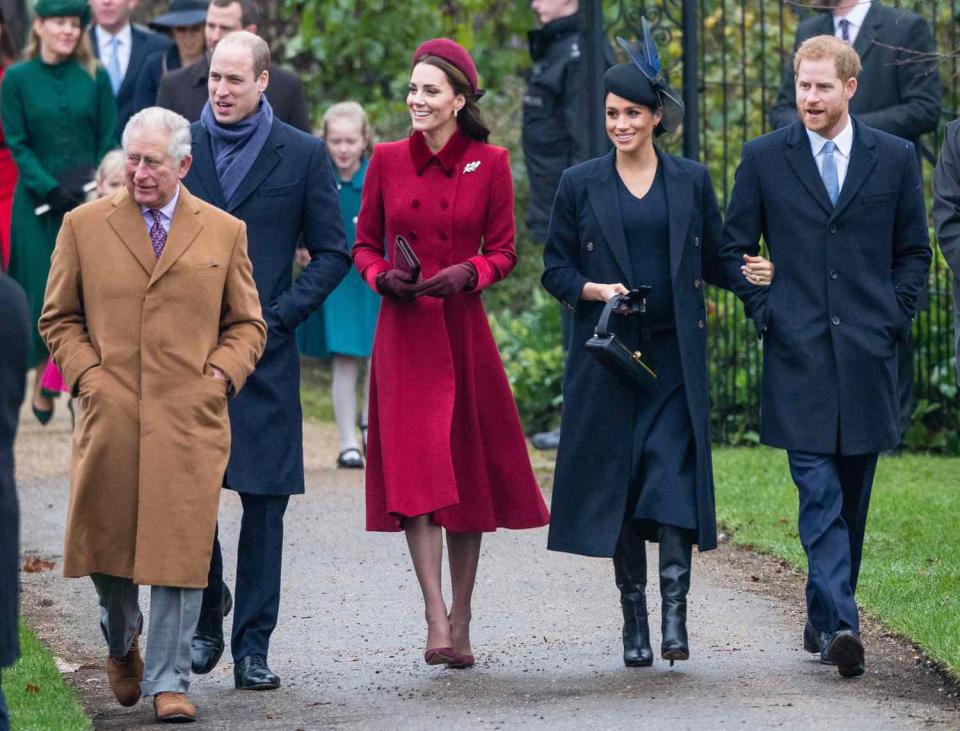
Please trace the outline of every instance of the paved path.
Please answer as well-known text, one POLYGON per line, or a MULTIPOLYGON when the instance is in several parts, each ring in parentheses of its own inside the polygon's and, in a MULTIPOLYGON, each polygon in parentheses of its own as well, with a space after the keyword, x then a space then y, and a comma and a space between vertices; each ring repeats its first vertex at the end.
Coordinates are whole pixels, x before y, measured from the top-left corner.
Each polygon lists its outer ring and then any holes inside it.
MULTIPOLYGON (((696 559, 690 605, 692 660, 672 668, 659 659, 651 669, 624 669, 620 659, 618 602, 609 562, 546 552, 546 531, 500 532, 485 540, 476 596, 473 637, 479 665, 465 672, 426 667, 422 661, 424 633, 421 604, 402 535, 370 534, 363 530, 362 476, 326 468, 336 447, 330 426, 308 426, 308 494, 292 501, 288 512, 281 622, 272 642, 270 664, 285 681, 279 692, 258 693, 234 691, 229 656, 209 675, 196 679, 190 693, 202 714, 198 729, 420 728, 442 726, 469 728, 539 728, 802 729, 887 730, 960 728, 960 711, 939 680, 916 665, 911 649, 873 629, 866 634, 870 661, 866 677, 847 682, 800 651, 800 581, 770 562, 727 548, 696 559)), ((149 700, 127 710, 113 703, 104 679, 104 651, 96 624, 95 594, 89 580, 64 580, 59 576, 67 487, 64 471, 68 425, 60 418, 45 433, 26 425, 18 446, 24 551, 57 561, 54 571, 24 574, 24 613, 57 655, 70 683, 77 687, 98 729, 141 728, 153 723, 149 700)), ((225 492, 221 513, 226 565, 232 574, 240 501, 225 492)), ((656 582, 650 585, 651 615, 658 616, 656 582)))

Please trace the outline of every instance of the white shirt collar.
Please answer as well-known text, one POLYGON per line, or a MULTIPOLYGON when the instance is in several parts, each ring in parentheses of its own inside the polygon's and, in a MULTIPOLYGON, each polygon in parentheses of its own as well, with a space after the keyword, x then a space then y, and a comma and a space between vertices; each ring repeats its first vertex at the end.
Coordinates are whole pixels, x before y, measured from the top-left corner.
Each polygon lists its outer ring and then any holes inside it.
MULTIPOLYGON (((163 217, 168 221, 172 221, 180 193, 180 184, 178 183, 177 189, 173 197, 170 202, 158 210, 162 217, 163 217)), ((149 216, 149 207, 141 205, 141 212, 145 217, 149 216)))
POLYGON ((130 49, 132 45, 132 25, 128 22, 116 35, 111 34, 99 25, 96 26, 96 34, 98 45, 101 51, 101 57, 104 57, 103 52, 109 50, 109 46, 110 40, 114 37, 118 38, 121 46, 130 49))
MULTIPOLYGON (((846 125, 842 131, 838 134, 832 140, 836 146, 838 151, 844 158, 849 159, 853 140, 853 129, 852 120, 848 115, 848 120, 846 125)), ((807 134, 810 141, 812 151, 815 158, 821 153, 824 144, 830 140, 808 129, 806 129, 807 134)))
POLYGON ((840 28, 839 24, 841 20, 847 20, 852 27, 859 30, 862 26, 872 3, 868 0, 866 2, 862 1, 851 7, 845 16, 833 16, 835 33, 840 28))

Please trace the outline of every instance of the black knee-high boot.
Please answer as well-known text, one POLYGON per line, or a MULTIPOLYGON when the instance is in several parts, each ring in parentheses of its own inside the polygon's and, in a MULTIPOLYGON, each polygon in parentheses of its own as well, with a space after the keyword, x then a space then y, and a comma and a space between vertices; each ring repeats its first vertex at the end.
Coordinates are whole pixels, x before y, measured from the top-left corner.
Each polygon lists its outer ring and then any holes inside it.
POLYGON ((690 584, 691 561, 693 540, 690 531, 669 525, 661 525, 658 530, 659 548, 660 584, 662 611, 662 642, 661 653, 663 658, 670 661, 672 665, 675 660, 688 660, 689 650, 686 623, 687 604, 686 599, 690 584))
POLYGON ((624 621, 622 634, 623 644, 623 658, 625 666, 649 666, 654 662, 650 639, 645 596, 646 582, 646 557, 644 540, 636 535, 630 523, 623 526, 613 560, 616 582, 621 594, 621 604, 624 621))

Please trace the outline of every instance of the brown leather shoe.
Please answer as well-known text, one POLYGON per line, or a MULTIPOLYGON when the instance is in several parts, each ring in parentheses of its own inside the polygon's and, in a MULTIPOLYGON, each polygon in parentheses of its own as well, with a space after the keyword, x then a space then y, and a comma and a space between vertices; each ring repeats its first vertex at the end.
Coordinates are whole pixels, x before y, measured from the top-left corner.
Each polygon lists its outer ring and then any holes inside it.
POLYGON ((141 697, 140 684, 142 680, 144 668, 138 645, 139 632, 127 653, 120 659, 108 657, 107 664, 107 671, 110 688, 121 705, 127 707, 135 705, 141 697))
POLYGON ((187 698, 184 693, 168 692, 164 692, 154 695, 154 704, 156 720, 163 723, 187 723, 196 721, 196 708, 187 698))

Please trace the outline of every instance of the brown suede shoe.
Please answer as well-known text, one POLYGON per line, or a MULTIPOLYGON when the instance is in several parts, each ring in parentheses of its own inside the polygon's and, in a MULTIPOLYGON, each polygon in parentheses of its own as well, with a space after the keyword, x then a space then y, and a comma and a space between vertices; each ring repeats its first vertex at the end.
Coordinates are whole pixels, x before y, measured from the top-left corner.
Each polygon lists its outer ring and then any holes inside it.
POLYGON ((187 698, 184 693, 168 692, 164 692, 154 695, 154 704, 156 720, 162 723, 187 723, 196 721, 196 708, 187 698))
POLYGON ((127 707, 135 705, 141 697, 140 684, 142 680, 144 668, 138 645, 139 632, 126 655, 119 659, 108 657, 107 664, 107 671, 110 688, 121 705, 127 707))

